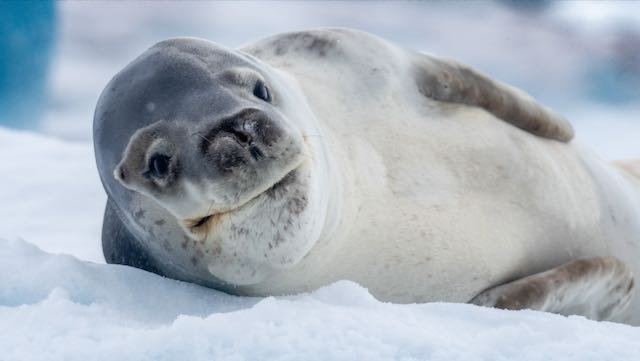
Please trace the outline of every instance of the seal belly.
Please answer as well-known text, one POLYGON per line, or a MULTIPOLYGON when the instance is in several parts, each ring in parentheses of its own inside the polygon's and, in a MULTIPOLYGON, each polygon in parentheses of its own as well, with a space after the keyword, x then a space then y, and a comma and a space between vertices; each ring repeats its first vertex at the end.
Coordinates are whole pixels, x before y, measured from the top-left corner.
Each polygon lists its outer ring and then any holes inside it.
MULTIPOLYGON (((448 109, 441 119, 425 119, 417 112, 405 109, 402 118, 410 126, 375 128, 376 122, 396 122, 393 118, 370 114, 369 127, 344 137, 338 160, 345 163, 340 169, 351 169, 344 175, 356 200, 345 204, 343 227, 331 241, 331 257, 318 256, 326 265, 310 268, 327 270, 327 275, 309 275, 306 285, 325 283, 345 278, 360 282, 381 300, 400 302, 447 301, 465 302, 487 287, 559 265, 577 257, 607 254, 610 233, 600 219, 602 203, 598 196, 599 186, 572 145, 535 137, 496 121, 491 116, 477 108, 448 109)), ((304 262, 313 262, 315 249, 304 262)), ((291 273, 301 276, 297 269, 291 273)), ((294 288, 283 292, 299 291, 294 288)))

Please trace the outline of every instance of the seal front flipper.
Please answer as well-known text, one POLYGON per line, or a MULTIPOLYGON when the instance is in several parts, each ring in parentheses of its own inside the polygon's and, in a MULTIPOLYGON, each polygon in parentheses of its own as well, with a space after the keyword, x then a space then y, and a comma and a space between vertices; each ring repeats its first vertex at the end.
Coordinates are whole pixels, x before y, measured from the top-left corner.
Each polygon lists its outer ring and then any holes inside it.
POLYGON ((576 314, 597 320, 609 320, 620 321, 625 320, 634 291, 634 283, 633 276, 624 263, 614 257, 599 257, 597 258, 576 260, 544 272, 536 274, 488 289, 472 299, 470 303, 483 306, 488 306, 511 310, 528 309, 544 311, 566 315, 576 314))
POLYGON ((421 94, 428 98, 438 101, 463 104, 482 108, 496 117, 519 128, 538 136, 568 142, 573 138, 574 132, 570 123, 565 119, 539 103, 525 92, 505 84, 493 80, 470 67, 453 61, 440 59, 423 54, 418 54, 414 61, 414 75, 417 86, 421 94))
POLYGON ((155 265, 154 261, 139 243, 139 242, 128 230, 119 217, 118 212, 113 204, 111 199, 108 199, 105 211, 102 232, 102 242, 103 252, 106 262, 112 264, 120 264, 140 268, 158 274, 162 274, 155 265))

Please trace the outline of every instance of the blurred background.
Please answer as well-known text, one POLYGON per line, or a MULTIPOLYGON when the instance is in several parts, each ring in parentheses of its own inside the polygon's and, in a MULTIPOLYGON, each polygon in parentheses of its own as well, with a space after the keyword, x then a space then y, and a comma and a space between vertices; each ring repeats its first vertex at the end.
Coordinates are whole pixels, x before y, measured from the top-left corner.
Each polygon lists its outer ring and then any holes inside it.
POLYGON ((368 31, 407 47, 470 64, 490 76, 521 88, 568 118, 576 127, 580 141, 589 145, 608 160, 640 155, 640 2, 538 1, 454 2, 149 2, 98 2, 0 1, 0 127, 29 129, 66 140, 90 142, 93 112, 99 93, 113 75, 135 57, 156 42, 169 37, 184 36, 202 37, 230 47, 236 47, 274 33, 312 27, 331 26, 352 27, 368 31))

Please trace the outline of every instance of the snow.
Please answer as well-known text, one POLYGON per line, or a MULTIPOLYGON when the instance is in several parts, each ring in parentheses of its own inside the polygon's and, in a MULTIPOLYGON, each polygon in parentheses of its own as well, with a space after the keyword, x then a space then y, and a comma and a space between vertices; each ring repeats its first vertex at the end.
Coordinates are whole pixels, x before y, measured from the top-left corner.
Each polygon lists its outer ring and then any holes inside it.
POLYGON ((48 251, 73 254, 83 259, 98 262, 104 262, 99 241, 100 237, 102 218, 106 198, 100 182, 95 164, 92 145, 88 143, 75 143, 59 140, 28 132, 21 132, 0 128, 0 174, 2 179, 0 189, 0 237, 20 237, 48 251))
POLYGON ((619 324, 591 321, 579 316, 567 317, 531 311, 504 311, 461 304, 440 303, 401 305, 377 302, 362 286, 344 280, 308 294, 263 299, 236 297, 213 290, 169 279, 128 267, 104 264, 100 249, 100 226, 105 197, 96 173, 91 144, 58 140, 46 136, 0 128, 0 172, 2 179, 0 190, 0 347, 0 360, 403 360, 638 360, 640 356, 640 328, 619 324))
POLYGON ((640 349, 640 328, 610 323, 597 323, 581 317, 567 317, 530 311, 509 312, 461 304, 434 303, 430 304, 396 305, 378 302, 362 287, 347 281, 342 281, 305 295, 264 299, 235 297, 197 286, 167 279, 139 270, 121 266, 94 264, 69 256, 48 254, 23 241, 0 241, 0 274, 4 275, 0 293, 0 359, 5 360, 377 360, 637 360, 640 349))

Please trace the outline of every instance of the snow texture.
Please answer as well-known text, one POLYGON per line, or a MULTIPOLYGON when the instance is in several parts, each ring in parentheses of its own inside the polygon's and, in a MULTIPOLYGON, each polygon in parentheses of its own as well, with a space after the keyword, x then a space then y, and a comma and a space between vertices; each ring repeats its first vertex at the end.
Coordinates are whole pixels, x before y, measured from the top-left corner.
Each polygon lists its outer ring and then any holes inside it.
POLYGON ((130 267, 105 265, 100 252, 100 218, 105 199, 95 169, 91 146, 84 143, 69 143, 29 133, 0 129, 0 172, 2 179, 0 190, 0 354, 1 361, 27 360, 381 360, 638 360, 640 356, 640 328, 619 324, 591 321, 581 317, 567 317, 531 311, 504 311, 461 304, 440 303, 401 305, 377 302, 363 287, 344 280, 309 294, 264 299, 236 297, 194 285, 168 279, 130 267))
POLYGON ((637 360, 640 353, 640 329, 618 324, 593 322, 581 317, 566 317, 530 311, 508 312, 462 304, 443 303, 399 305, 378 302, 363 288, 351 282, 342 281, 308 294, 290 297, 260 299, 235 297, 197 286, 167 279, 133 268, 84 262, 70 256, 48 254, 22 241, 0 241, 0 272, 4 277, 0 291, 0 346, 2 360, 497 360, 637 360))
POLYGON ((73 254, 83 259, 98 262, 104 262, 99 241, 100 237, 102 218, 106 198, 100 182, 95 164, 92 145, 88 143, 73 143, 46 137, 33 133, 12 131, 5 128, 0 129, 0 237, 19 237, 37 245, 47 251, 73 254))

